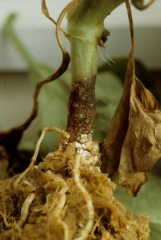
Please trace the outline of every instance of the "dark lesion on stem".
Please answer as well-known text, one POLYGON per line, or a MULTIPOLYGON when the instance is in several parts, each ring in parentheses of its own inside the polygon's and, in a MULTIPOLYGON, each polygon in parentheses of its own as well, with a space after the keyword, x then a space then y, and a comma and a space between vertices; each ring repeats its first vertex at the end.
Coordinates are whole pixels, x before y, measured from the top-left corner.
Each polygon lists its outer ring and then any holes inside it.
POLYGON ((68 105, 68 118, 66 131, 70 133, 70 142, 72 142, 78 140, 81 134, 87 134, 91 133, 91 127, 95 114, 96 110, 95 99, 95 82, 96 76, 93 76, 90 81, 86 82, 80 81, 82 80, 73 83, 71 87, 71 92, 68 105))
POLYGON ((110 32, 106 29, 105 28, 100 39, 98 39, 98 45, 102 48, 103 48, 106 46, 104 45, 108 39, 108 36, 110 36, 110 32))

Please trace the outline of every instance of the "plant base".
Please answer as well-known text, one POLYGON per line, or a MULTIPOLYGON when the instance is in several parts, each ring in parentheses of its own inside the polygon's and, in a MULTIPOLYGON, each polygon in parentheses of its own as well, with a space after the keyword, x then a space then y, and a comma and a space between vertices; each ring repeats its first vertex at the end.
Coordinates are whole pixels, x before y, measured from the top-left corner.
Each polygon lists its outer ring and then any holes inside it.
POLYGON ((79 140, 69 144, 69 135, 65 133, 60 142, 60 146, 57 151, 48 154, 42 162, 37 165, 30 164, 28 170, 21 174, 0 182, 1 186, 0 199, 0 224, 1 228, 0 239, 47 240, 87 239, 100 239, 105 240, 120 239, 125 240, 129 239, 138 240, 143 240, 148 239, 149 234, 148 221, 148 217, 144 216, 143 217, 135 216, 126 209, 124 205, 113 196, 113 190, 115 186, 106 175, 100 172, 100 157, 98 145, 91 140, 91 135, 82 135, 79 140))

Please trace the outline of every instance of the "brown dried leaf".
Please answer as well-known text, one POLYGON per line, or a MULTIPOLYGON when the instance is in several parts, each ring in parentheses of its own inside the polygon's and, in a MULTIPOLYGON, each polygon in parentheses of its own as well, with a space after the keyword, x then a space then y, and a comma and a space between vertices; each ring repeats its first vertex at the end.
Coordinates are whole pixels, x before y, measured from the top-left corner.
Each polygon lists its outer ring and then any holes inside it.
POLYGON ((103 171, 107 172, 112 178, 118 169, 119 175, 119 185, 126 187, 129 195, 136 196, 141 187, 147 180, 146 172, 150 171, 152 167, 161 156, 161 113, 158 109, 158 105, 156 100, 149 90, 147 90, 134 74, 134 70, 133 51, 129 58, 124 88, 125 90, 113 119, 106 138, 102 155, 103 164, 102 165, 103 171))
MULTIPOLYGON (((33 108, 31 114, 27 120, 22 124, 11 129, 7 131, 0 131, 0 144, 5 150, 9 158, 9 162, 11 166, 15 160, 15 158, 17 154, 17 147, 22 137, 23 133, 28 127, 35 118, 37 116, 38 108, 38 96, 41 89, 44 84, 49 83, 55 80, 61 76, 67 69, 70 62, 70 56, 68 52, 66 50, 60 38, 60 25, 66 12, 72 7, 74 3, 69 4, 62 12, 59 17, 57 24, 56 23, 50 16, 44 0, 42 2, 42 10, 45 15, 56 25, 56 34, 59 45, 62 52, 63 57, 62 62, 58 69, 53 74, 49 76, 44 80, 37 83, 34 95, 34 99, 33 108)), ((1 162, 1 157, 0 160, 1 162)))
POLYGON ((141 0, 141 1, 136 0, 132 0, 131 2, 136 8, 140 10, 144 10, 148 8, 149 6, 155 2, 155 0, 150 0, 149 3, 145 4, 145 1, 141 0))
POLYGON ((126 187, 129 195, 135 196, 140 189, 143 184, 147 181, 146 172, 150 171, 153 166, 156 162, 161 156, 161 134, 160 136, 161 128, 161 113, 158 109, 157 101, 154 97, 142 84, 136 77, 135 81, 132 85, 131 90, 130 105, 129 120, 129 124, 124 143, 122 148, 120 160, 119 171, 119 185, 126 187))
POLYGON ((147 177, 146 172, 150 171, 153 166, 161 156, 161 111, 158 110, 158 105, 156 100, 149 90, 147 90, 135 75, 134 52, 134 41, 133 26, 131 12, 129 2, 126 1, 129 16, 132 41, 132 50, 129 56, 124 87, 124 92, 107 134, 102 155, 102 168, 103 172, 108 172, 111 178, 118 171, 119 178, 118 182, 120 186, 126 187, 127 193, 131 196, 136 196, 140 189, 147 181, 147 177))
MULTIPOLYGON (((17 148, 20 141, 22 137, 23 133, 28 127, 34 118, 36 117, 37 113, 37 100, 34 104, 34 107, 31 115, 25 123, 19 126, 13 128, 7 131, 0 131, 0 145, 4 148, 6 153, 8 156, 8 164, 9 166, 13 165, 14 161, 15 163, 17 159, 17 148)), ((1 161, 3 161, 2 157, 0 156, 0 164, 2 164, 1 161)))
POLYGON ((115 175, 119 165, 122 146, 124 141, 128 126, 128 120, 130 105, 129 101, 130 97, 130 91, 134 74, 134 69, 135 69, 133 57, 133 50, 134 52, 133 48, 129 56, 127 67, 125 80, 124 87, 124 91, 119 104, 117 108, 116 112, 113 118, 106 137, 104 144, 104 148, 102 154, 102 164, 101 168, 103 172, 107 172, 109 175, 109 177, 113 177, 115 175))

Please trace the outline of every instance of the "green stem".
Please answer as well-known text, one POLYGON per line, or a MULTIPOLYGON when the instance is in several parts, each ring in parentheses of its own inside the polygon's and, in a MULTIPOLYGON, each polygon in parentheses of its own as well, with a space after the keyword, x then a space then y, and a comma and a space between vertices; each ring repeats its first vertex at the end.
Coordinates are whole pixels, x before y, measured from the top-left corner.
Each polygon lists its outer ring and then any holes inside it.
POLYGON ((75 38, 73 35, 71 38, 70 36, 71 52, 71 59, 72 57, 71 64, 72 62, 71 68, 72 78, 72 82, 75 82, 79 80, 83 81, 84 83, 89 81, 89 77, 90 79, 91 75, 94 76, 97 74, 97 40, 89 39, 85 39, 75 38))
POLYGON ((70 134, 70 140, 73 141, 78 140, 81 134, 87 134, 91 133, 91 127, 96 110, 95 107, 95 81, 97 73, 97 45, 100 44, 104 31, 104 20, 106 16, 110 14, 111 11, 125 0, 83 0, 74 7, 69 11, 67 17, 68 21, 67 32, 71 47, 71 63, 72 81, 71 92, 69 101, 68 106, 68 115, 67 130, 70 134))

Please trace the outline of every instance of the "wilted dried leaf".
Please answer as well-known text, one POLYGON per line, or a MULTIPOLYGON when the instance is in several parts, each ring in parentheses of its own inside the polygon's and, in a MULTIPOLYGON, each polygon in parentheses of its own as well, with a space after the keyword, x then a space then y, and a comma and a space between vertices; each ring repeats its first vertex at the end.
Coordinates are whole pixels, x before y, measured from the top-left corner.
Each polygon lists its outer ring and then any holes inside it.
MULTIPOLYGON (((0 147, 1 145, 4 149, 8 157, 9 164, 7 165, 11 166, 15 161, 16 163, 17 157, 17 148, 20 141, 22 137, 23 133, 28 127, 35 118, 37 115, 37 99, 35 99, 32 112, 30 116, 24 123, 19 126, 13 127, 12 129, 5 131, 0 131, 0 147)), ((2 160, 2 158, 0 154, 0 163, 2 160)))
MULTIPOLYGON (((158 105, 156 100, 149 90, 147 90, 135 75, 134 54, 133 31, 132 19, 130 19, 130 25, 132 40, 132 50, 129 57, 124 87, 124 93, 113 119, 104 144, 104 148, 102 158, 103 163, 102 168, 104 172, 108 172, 111 177, 118 171, 119 178, 118 182, 120 186, 126 187, 127 193, 131 196, 136 196, 142 185, 144 185, 147 181, 147 177, 146 172, 150 171, 153 166, 161 156, 161 111, 158 110, 158 105)), ((128 12, 129 14, 129 6, 127 1, 128 12)), ((128 17, 131 18, 131 11, 128 17)))
POLYGON ((153 96, 141 83, 136 77, 134 82, 131 87, 130 107, 129 118, 129 124, 125 139, 122 148, 119 169, 119 185, 126 187, 129 195, 136 195, 140 188, 147 180, 145 172, 150 171, 153 166, 156 162, 161 156, 161 134, 160 136, 161 128, 161 113, 158 109, 157 102, 153 96))
POLYGON ((133 53, 134 49, 133 48, 129 56, 124 86, 124 91, 119 104, 108 131, 105 142, 104 143, 104 148, 102 154, 102 167, 101 167, 103 172, 108 172, 109 176, 112 177, 114 176, 117 170, 119 165, 122 146, 124 141, 128 126, 128 120, 130 105, 129 98, 130 100, 130 91, 134 74, 134 69, 135 69, 133 57, 133 53))
MULTIPOLYGON (((0 145, 4 148, 9 159, 9 164, 12 165, 17 155, 17 148, 20 141, 24 132, 35 118, 37 116, 38 108, 38 99, 39 93, 41 89, 44 84, 49 83, 55 80, 61 76, 67 69, 70 62, 70 58, 69 54, 64 47, 61 40, 59 35, 60 25, 64 15, 65 15, 65 12, 63 12, 57 23, 57 29, 58 27, 57 35, 59 36, 57 36, 62 53, 63 57, 62 62, 60 66, 53 74, 49 76, 45 79, 44 80, 37 83, 34 95, 34 99, 33 108, 31 114, 27 120, 22 124, 11 129, 7 131, 0 131, 0 145)), ((12 27, 13 21, 16 17, 16 14, 11 14, 6 24, 6 30, 9 31, 9 29, 12 33, 12 27)), ((42 10, 45 15, 53 22, 55 21, 49 16, 49 14, 47 8, 45 4, 45 1, 42 1, 42 10)), ((12 34, 14 39, 16 39, 16 42, 19 43, 19 39, 18 41, 14 34, 12 34)), ((0 160, 1 162, 1 157, 0 160)))
POLYGON ((144 10, 148 8, 151 4, 155 2, 155 0, 150 0, 149 3, 145 4, 145 1, 143 0, 137 1, 139 0, 133 0, 131 1, 132 3, 136 8, 140 10, 144 10))

